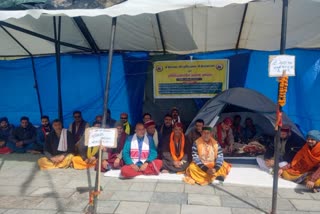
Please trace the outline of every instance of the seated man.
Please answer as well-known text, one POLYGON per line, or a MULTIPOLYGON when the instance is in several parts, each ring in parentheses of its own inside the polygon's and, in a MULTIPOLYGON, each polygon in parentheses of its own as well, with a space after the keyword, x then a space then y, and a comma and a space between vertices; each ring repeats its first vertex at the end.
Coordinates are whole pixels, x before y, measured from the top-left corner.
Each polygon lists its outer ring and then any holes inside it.
POLYGON ((245 143, 249 143, 250 141, 260 137, 262 135, 262 131, 260 127, 259 126, 254 124, 252 118, 248 117, 245 120, 245 127, 243 129, 243 142, 245 143))
POLYGON ((298 183, 305 183, 307 188, 311 189, 315 192, 318 192, 320 187, 320 145, 320 132, 317 130, 313 130, 308 132, 306 142, 304 146, 298 152, 290 163, 284 166, 279 169, 279 176, 285 179, 298 183))
POLYGON ((132 178, 139 175, 158 175, 162 166, 162 161, 157 159, 157 152, 152 138, 146 136, 146 131, 144 125, 141 123, 137 123, 135 129, 135 134, 127 139, 124 146, 122 156, 123 154, 123 159, 126 165, 121 168, 121 175, 125 178, 132 178))
POLYGON ((185 171, 189 164, 188 160, 187 147, 185 140, 185 137, 183 133, 183 125, 178 122, 174 124, 173 131, 170 136, 170 141, 164 144, 163 147, 162 159, 163 163, 162 172, 164 173, 168 173, 168 172, 172 173, 183 172, 185 171))
POLYGON ((169 140, 172 130, 172 116, 170 114, 166 114, 164 117, 164 119, 163 124, 159 127, 158 131, 159 143, 158 147, 158 151, 160 151, 160 156, 162 153, 162 146, 165 142, 169 142, 169 140))
POLYGON ((206 185, 212 182, 216 179, 223 181, 228 174, 231 168, 231 165, 224 161, 222 150, 219 144, 211 137, 212 127, 206 126, 202 128, 202 133, 201 137, 196 140, 193 145, 192 152, 193 160, 189 166, 186 171, 186 176, 184 177, 184 181, 190 184, 194 184, 196 183, 202 185, 206 185))
POLYGON ((213 138, 217 140, 219 145, 222 147, 223 153, 225 155, 231 155, 234 151, 234 138, 233 133, 231 128, 232 124, 232 119, 228 117, 223 120, 223 121, 213 128, 213 133, 212 131, 213 137, 213 138))
POLYGON ((20 126, 13 130, 12 134, 9 138, 9 142, 7 145, 13 152, 22 153, 28 152, 35 153, 40 153, 40 151, 36 151, 35 149, 36 145, 35 146, 36 140, 36 128, 29 122, 29 118, 24 116, 20 118, 20 126))
POLYGON ((74 139, 71 133, 66 129, 62 129, 62 124, 60 120, 57 119, 52 122, 53 131, 47 136, 46 141, 44 147, 44 153, 46 157, 43 157, 38 160, 38 164, 41 170, 60 168, 68 168, 72 162, 73 154, 75 150, 75 146, 74 139))
MULTIPOLYGON (((115 121, 111 116, 111 110, 109 109, 107 109, 107 114, 106 118, 107 116, 106 122, 106 126, 110 127, 111 128, 115 128, 116 119, 115 121)), ((102 123, 102 120, 101 121, 102 123)))
POLYGON ((234 141, 240 143, 243 139, 243 127, 241 125, 241 116, 239 115, 235 115, 233 121, 232 129, 234 138, 234 141))
POLYGON ((82 117, 82 113, 79 111, 75 111, 73 112, 74 122, 70 124, 68 129, 72 134, 74 138, 74 141, 76 145, 76 152, 78 152, 79 142, 84 133, 85 129, 89 127, 90 126, 82 117))
MULTIPOLYGON (((305 142, 299 137, 294 133, 291 132, 291 127, 288 125, 284 125, 281 127, 280 138, 280 142, 279 161, 279 165, 290 163, 297 152, 297 151, 301 149, 305 142)), ((271 142, 268 146, 266 152, 263 156, 258 156, 257 158, 257 162, 260 168, 268 172, 270 172, 270 171, 274 165, 274 142, 271 142)))
MULTIPOLYGON (((80 140, 79 143, 79 152, 80 156, 78 155, 73 157, 72 160, 72 164, 74 169, 79 169, 79 170, 95 167, 98 157, 99 146, 91 147, 86 146, 85 143, 85 135, 83 135, 80 140)), ((93 127, 101 127, 101 123, 95 121, 93 125, 93 127)))
POLYGON ((201 185, 206 185, 212 182, 216 179, 223 181, 228 174, 231 168, 231 165, 224 161, 222 150, 219 144, 211 136, 212 128, 208 126, 203 127, 203 128, 201 137, 196 140, 193 145, 192 152, 193 160, 189 166, 186 171, 186 175, 184 178, 185 183, 193 184, 197 183, 201 185))
POLYGON ((155 146, 159 152, 158 147, 159 143, 158 134, 158 133, 156 129, 156 125, 154 121, 152 120, 148 120, 150 121, 145 122, 144 125, 146 129, 147 133, 147 135, 151 137, 153 139, 155 146))
POLYGON ((51 131, 52 129, 51 125, 49 121, 49 117, 47 116, 42 116, 41 119, 41 124, 42 124, 37 130, 37 140, 36 142, 37 146, 41 152, 43 152, 44 144, 45 144, 45 140, 47 136, 51 131))
POLYGON ((144 113, 142 119, 143 123, 147 123, 145 122, 152 120, 152 115, 149 113, 144 113))
POLYGON ((123 123, 120 121, 119 121, 115 123, 115 128, 117 128, 117 134, 118 132, 117 141, 117 147, 115 148, 105 148, 103 149, 101 171, 104 172, 111 168, 112 169, 117 169, 121 168, 124 164, 123 163, 122 156, 122 152, 127 136, 127 135, 124 131, 123 127, 123 123))
POLYGON ((126 134, 128 135, 132 135, 134 134, 134 130, 130 123, 129 124, 128 118, 128 114, 126 113, 121 113, 120 116, 120 120, 121 120, 123 124, 123 128, 126 134))
POLYGON ((9 139, 9 138, 12 134, 12 132, 14 128, 11 124, 9 124, 8 118, 4 117, 2 118, 0 118, 0 154, 8 154, 12 152, 7 146, 9 139))
POLYGON ((186 142, 187 146, 186 146, 188 158, 188 161, 191 162, 192 160, 192 148, 193 144, 201 135, 202 129, 204 125, 204 121, 201 119, 197 119, 195 122, 195 127, 190 131, 186 137, 186 142))

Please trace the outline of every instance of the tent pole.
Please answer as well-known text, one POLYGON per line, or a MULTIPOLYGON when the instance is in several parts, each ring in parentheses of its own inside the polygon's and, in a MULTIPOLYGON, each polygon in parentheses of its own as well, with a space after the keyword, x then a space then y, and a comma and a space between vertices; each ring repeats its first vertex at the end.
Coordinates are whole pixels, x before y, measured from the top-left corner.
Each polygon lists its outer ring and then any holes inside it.
MULTIPOLYGON (((112 26, 111 31, 110 44, 108 60, 108 64, 107 73, 105 90, 104 99, 103 111, 102 128, 105 128, 106 126, 107 115, 108 103, 109 90, 110 84, 110 80, 112 67, 112 63, 114 47, 115 34, 116 30, 117 19, 118 18, 114 17, 112 19, 112 26)), ((100 174, 99 173, 101 169, 99 168, 96 173, 95 191, 98 192, 99 192, 100 186, 100 181, 99 183, 100 178, 100 174)), ((93 203, 94 209, 94 213, 98 212, 97 211, 98 199, 98 195, 96 194, 95 193, 93 203)))
MULTIPOLYGON (((278 124, 276 124, 276 132, 275 143, 274 162, 274 166, 273 183, 272 204, 272 209, 271 214, 276 214, 277 206, 278 183, 279 160, 280 141, 280 137, 281 127, 278 127, 278 124)), ((286 42, 287 25, 288 7, 288 0, 283 0, 282 17, 281 33, 280 54, 285 54, 286 42)), ((282 106, 278 105, 278 111, 281 115, 282 110, 282 106)), ((278 85, 278 90, 279 92, 280 83, 278 85)))
POLYGON ((34 87, 35 87, 37 95, 39 108, 41 118, 43 116, 43 112, 42 107, 40 95, 39 91, 37 78, 36 74, 36 70, 35 65, 34 58, 31 52, 21 43, 4 27, 3 27, 0 22, 0 27, 16 42, 19 46, 27 52, 31 59, 32 67, 33 74, 35 83, 34 87))
POLYGON ((236 46, 236 52, 239 48, 239 46, 242 33, 243 27, 247 12, 248 6, 249 3, 248 3, 246 4, 245 5, 245 6, 243 14, 241 23, 238 36, 236 46))
POLYGON ((163 55, 167 54, 166 53, 165 41, 164 40, 163 33, 160 20, 159 14, 157 12, 156 17, 157 23, 159 31, 161 42, 163 50, 163 55))
POLYGON ((54 30, 55 44, 55 53, 56 59, 57 75, 58 93, 58 117, 61 121, 63 125, 63 111, 62 104, 61 85, 61 63, 60 46, 61 28, 61 16, 59 16, 58 23, 58 28, 57 30, 56 21, 56 17, 53 17, 54 30))
MULTIPOLYGON (((3 22, 5 21, 0 21, 0 25, 18 31, 35 37, 51 42, 55 43, 56 42, 55 39, 52 38, 35 32, 31 31, 15 25, 9 23, 3 22)), ((60 45, 72 48, 83 51, 87 52, 91 52, 93 51, 89 48, 80 46, 74 44, 66 43, 68 42, 59 41, 60 45)))

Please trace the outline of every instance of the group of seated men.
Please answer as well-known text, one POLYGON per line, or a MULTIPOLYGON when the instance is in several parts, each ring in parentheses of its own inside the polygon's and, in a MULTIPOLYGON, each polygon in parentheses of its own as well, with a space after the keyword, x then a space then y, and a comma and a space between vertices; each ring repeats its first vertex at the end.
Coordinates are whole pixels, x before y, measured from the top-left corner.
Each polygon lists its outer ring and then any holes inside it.
MULTIPOLYGON (((197 120, 193 129, 185 136, 184 131, 184 126, 181 122, 178 109, 173 108, 170 114, 165 114, 163 122, 157 129, 150 113, 143 114, 142 122, 137 123, 134 127, 128 123, 128 113, 122 113, 119 121, 112 120, 110 111, 108 111, 107 123, 108 127, 117 128, 117 148, 104 148, 101 160, 101 171, 107 171, 111 169, 120 169, 123 178, 132 178, 138 175, 156 175, 160 173, 185 173, 184 182, 191 184, 207 185, 216 179, 224 180, 230 171, 231 165, 224 161, 224 152, 232 152, 234 139, 233 130, 240 130, 236 126, 237 122, 228 117, 214 127, 205 126, 202 119, 197 120)), ((85 169, 93 167, 97 168, 99 147, 87 147, 84 143, 84 129, 90 125, 82 119, 81 112, 74 111, 74 122, 69 126, 69 130, 63 128, 61 121, 57 119, 53 121, 51 127, 48 117, 42 116, 42 126, 36 129, 32 126, 27 117, 21 117, 20 126, 14 129, 5 117, 0 119, 0 152, 4 153, 15 152, 38 151, 42 149, 45 156, 38 160, 40 169, 66 168, 71 167, 78 169, 85 169)), ((318 167, 320 163, 320 132, 315 130, 308 132, 306 145, 292 138, 290 127, 284 125, 281 130, 281 139, 280 160, 282 164, 279 173, 283 178, 300 183, 305 182, 307 186, 315 191, 320 187, 320 171, 318 167), (301 149, 295 154, 300 147, 301 149)), ((266 154, 259 162, 270 168, 274 162, 273 158, 274 144, 268 146, 266 154)), ((93 126, 101 127, 102 116, 97 116, 93 126)), ((251 129, 251 138, 257 130, 251 129)), ((252 125, 252 120, 247 123, 252 125)), ((241 130, 240 134, 246 133, 241 130)))

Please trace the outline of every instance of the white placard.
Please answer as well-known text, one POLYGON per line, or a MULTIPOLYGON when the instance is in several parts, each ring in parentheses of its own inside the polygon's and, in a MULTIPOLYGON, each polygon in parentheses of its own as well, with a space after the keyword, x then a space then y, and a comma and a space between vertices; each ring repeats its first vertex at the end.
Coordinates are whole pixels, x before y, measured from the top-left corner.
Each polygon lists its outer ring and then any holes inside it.
POLYGON ((104 128, 90 127, 92 128, 87 128, 85 131, 85 145, 87 145, 89 147, 99 146, 101 140, 102 145, 108 148, 116 148, 117 146, 117 129, 115 128, 107 128, 109 129, 104 128))
POLYGON ((280 77, 282 76, 284 71, 287 76, 295 76, 295 56, 287 55, 270 55, 269 58, 269 77, 280 77))

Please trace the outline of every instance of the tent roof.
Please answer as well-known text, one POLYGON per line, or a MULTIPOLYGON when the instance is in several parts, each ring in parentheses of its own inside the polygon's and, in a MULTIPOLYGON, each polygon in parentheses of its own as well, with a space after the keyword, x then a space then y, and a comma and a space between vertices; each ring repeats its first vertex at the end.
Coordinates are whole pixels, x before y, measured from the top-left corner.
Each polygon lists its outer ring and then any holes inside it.
MULTIPOLYGON (((52 15, 62 15, 61 53, 76 52, 96 52, 93 47, 92 42, 96 43, 96 48, 100 51, 106 51, 109 47, 111 24, 112 17, 117 17, 117 26, 115 42, 115 50, 126 51, 162 51, 180 54, 235 49, 278 50, 280 46, 280 40, 282 5, 282 0, 255 1, 245 0, 140 0, 129 0, 120 4, 103 9, 45 10, 39 10, 1 11, 0 16, 2 29, 0 29, 0 56, 18 56, 29 55, 16 42, 11 36, 15 38, 34 55, 55 53, 55 50, 52 15), (51 39, 51 41, 35 36, 32 32, 36 33, 51 39), (81 16, 82 25, 72 17, 81 16), (21 30, 29 31, 22 34, 21 30)), ((289 7, 286 48, 320 48, 320 2, 313 0, 290 0, 289 7)))

